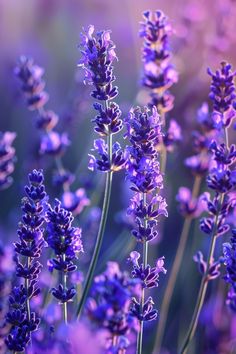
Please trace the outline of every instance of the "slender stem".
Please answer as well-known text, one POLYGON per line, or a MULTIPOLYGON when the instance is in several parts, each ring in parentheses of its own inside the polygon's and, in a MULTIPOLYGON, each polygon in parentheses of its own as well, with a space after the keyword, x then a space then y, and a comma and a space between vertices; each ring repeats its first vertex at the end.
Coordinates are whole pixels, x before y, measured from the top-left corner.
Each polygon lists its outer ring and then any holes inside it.
MULTIPOLYGON (((164 333, 170 305, 172 297, 180 267, 183 256, 185 250, 190 228, 192 222, 192 218, 186 217, 184 222, 177 250, 166 289, 164 294, 163 301, 161 306, 160 315, 161 313, 158 327, 158 331, 154 347, 154 352, 159 353, 161 346, 164 333)), ((196 198, 199 194, 201 183, 201 176, 196 176, 194 180, 192 191, 192 196, 196 198)))
MULTIPOLYGON (((79 319, 87 297, 93 278, 100 251, 102 244, 105 229, 107 218, 109 208, 111 191, 112 183, 112 177, 113 173, 111 169, 106 175, 106 182, 104 198, 101 218, 97 237, 94 251, 89 268, 82 295, 76 314, 78 319, 79 319)), ((112 158, 112 136, 110 133, 108 136, 108 150, 110 162, 112 158)))
POLYGON ((228 130, 226 126, 224 129, 225 141, 227 149, 229 149, 229 143, 228 130))
MULTIPOLYGON (((66 325, 68 324, 68 315, 67 302, 64 302, 63 305, 63 318, 66 325)), ((66 290, 67 288, 67 275, 64 271, 62 276, 63 284, 63 289, 66 290)), ((64 255, 63 253, 63 261, 65 261, 66 257, 65 253, 64 255)))
MULTIPOLYGON (((140 329, 138 333, 137 346, 136 354, 141 354, 142 352, 143 333, 143 321, 140 321, 140 329)), ((147 266, 148 260, 148 243, 149 242, 145 241, 143 243, 143 262, 144 270, 147 266)), ((141 298, 140 305, 142 311, 145 301, 145 288, 142 288, 141 298)), ((146 204, 146 197, 147 199, 146 193, 143 193, 143 202, 145 206, 146 204)), ((145 217, 144 222, 144 228, 148 227, 147 226, 147 220, 145 217)))
POLYGON ((117 344, 118 340, 118 336, 117 335, 113 335, 112 340, 112 344, 113 348, 115 348, 117 344))
MULTIPOLYGON (((191 341, 194 336, 197 326, 200 313, 204 302, 207 289, 209 281, 208 276, 208 274, 211 262, 214 254, 216 242, 217 235, 216 230, 217 232, 217 227, 219 215, 219 210, 218 213, 215 216, 214 221, 214 225, 212 233, 210 246, 208 256, 205 274, 203 275, 199 291, 198 296, 193 315, 188 332, 181 350, 180 353, 183 354, 187 353, 188 347, 191 341)), ((220 205, 219 209, 220 210, 223 202, 224 196, 224 194, 221 195, 220 205)))
MULTIPOLYGON (((28 321, 30 321, 31 316, 30 313, 31 312, 30 309, 30 302, 28 294, 29 292, 29 279, 25 279, 25 286, 27 294, 26 304, 27 314, 28 321)), ((30 268, 31 258, 29 257, 27 257, 27 266, 28 270, 30 268)))

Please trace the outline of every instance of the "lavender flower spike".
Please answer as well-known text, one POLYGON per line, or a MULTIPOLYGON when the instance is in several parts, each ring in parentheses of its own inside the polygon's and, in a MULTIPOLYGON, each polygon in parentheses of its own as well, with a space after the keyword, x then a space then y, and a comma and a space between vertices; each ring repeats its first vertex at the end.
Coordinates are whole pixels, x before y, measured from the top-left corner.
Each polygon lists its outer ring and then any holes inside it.
POLYGON ((10 132, 0 132, 0 190, 2 190, 8 188, 12 183, 12 177, 10 176, 14 170, 15 154, 15 150, 12 146, 12 144, 16 137, 16 133, 10 132))
POLYGON ((132 231, 132 235, 143 245, 143 252, 142 259, 139 263, 141 256, 137 251, 131 252, 129 259, 133 266, 132 276, 140 282, 142 289, 142 294, 138 299, 134 297, 131 309, 132 314, 140 321, 140 328, 137 343, 137 353, 140 354, 142 350, 143 325, 145 321, 151 321, 157 319, 157 311, 154 307, 154 303, 152 298, 145 299, 145 289, 149 288, 158 287, 159 273, 165 273, 164 264, 164 258, 158 259, 155 266, 151 267, 148 263, 148 246, 149 242, 158 236, 157 226, 160 216, 169 216, 166 209, 167 205, 165 200, 160 194, 155 191, 163 189, 163 179, 159 168, 158 153, 156 147, 162 135, 161 130, 160 118, 155 107, 153 109, 151 115, 148 108, 141 109, 138 107, 131 110, 129 115, 125 122, 127 129, 126 138, 128 138, 130 144, 127 148, 128 159, 126 164, 127 176, 131 183, 130 189, 135 193, 128 210, 129 214, 134 214, 136 226, 132 231))
MULTIPOLYGON (((74 175, 65 169, 62 162, 62 157, 65 153, 70 143, 67 133, 63 132, 61 135, 56 129, 59 119, 58 115, 51 110, 47 110, 45 106, 49 99, 49 95, 45 90, 45 82, 43 79, 44 69, 35 64, 32 58, 21 56, 15 69, 15 73, 22 83, 21 89, 25 97, 28 109, 33 111, 37 111, 37 115, 36 126, 42 133, 39 152, 42 155, 49 155, 54 157, 57 171, 52 181, 57 185, 63 188, 62 201, 66 201, 63 206, 77 214, 83 210, 81 209, 75 201, 77 199, 77 194, 78 190, 74 192, 70 191, 70 187, 74 180, 74 175)), ((87 205, 88 201, 83 206, 87 205)))
POLYGON ((157 10, 156 12, 146 11, 142 14, 145 21, 141 22, 140 35, 143 39, 142 60, 143 58, 144 67, 142 79, 142 85, 150 90, 150 95, 151 99, 149 105, 150 107, 155 106, 162 119, 163 126, 166 130, 159 142, 159 149, 161 152, 161 170, 164 175, 166 166, 167 156, 167 151, 172 152, 177 143, 182 140, 181 129, 177 122, 172 119, 166 129, 166 121, 165 114, 173 109, 174 101, 174 96, 169 91, 173 84, 178 81, 178 74, 171 62, 170 37, 173 31, 169 21, 162 11, 157 10))
POLYGON ((86 308, 88 317, 97 324, 98 328, 103 328, 109 331, 108 346, 109 352, 114 353, 125 352, 129 345, 129 341, 128 336, 131 331, 137 332, 137 320, 131 314, 129 310, 133 296, 135 296, 140 293, 140 285, 138 280, 129 277, 128 273, 123 272, 119 269, 119 265, 115 262, 108 262, 105 272, 95 277, 93 287, 92 285, 91 297, 88 299, 86 308))
POLYGON ((214 103, 214 114, 220 114, 222 119, 222 123, 219 127, 219 132, 224 133, 225 141, 220 144, 214 139, 209 146, 209 150, 212 154, 212 165, 206 180, 208 186, 214 193, 212 198, 209 193, 205 193, 204 200, 207 206, 208 216, 200 219, 200 228, 206 234, 211 236, 211 242, 206 263, 200 251, 194 258, 197 262, 202 275, 202 279, 197 301, 191 323, 185 340, 182 348, 181 353, 186 353, 190 342, 194 335, 197 325, 199 316, 205 296, 209 281, 219 276, 219 260, 214 261, 214 256, 216 241, 218 237, 228 232, 230 228, 227 222, 227 217, 230 211, 235 205, 235 200, 230 197, 230 192, 235 190, 236 182, 236 171, 235 167, 236 155, 236 150, 234 145, 229 146, 227 129, 229 128, 224 119, 225 115, 229 110, 234 111, 235 87, 233 80, 234 75, 231 71, 231 65, 222 62, 221 69, 214 74, 210 71, 209 72, 212 78, 211 91, 210 96, 214 103))
POLYGON ((49 247, 55 252, 55 257, 50 260, 48 264, 51 271, 54 269, 60 272, 62 276, 63 284, 59 284, 58 288, 52 288, 52 295, 58 300, 60 304, 63 304, 63 313, 65 322, 67 325, 67 303, 71 301, 77 292, 73 286, 68 288, 67 281, 68 275, 72 272, 76 271, 77 267, 74 262, 78 257, 79 253, 84 251, 81 239, 81 229, 77 227, 73 227, 72 223, 74 219, 71 212, 68 211, 61 207, 60 201, 56 199, 54 210, 49 205, 49 209, 46 214, 47 228, 47 240, 49 247))
POLYGON ((11 326, 10 332, 5 341, 8 349, 17 352, 23 352, 31 339, 31 333, 39 328, 40 319, 36 316, 35 312, 31 312, 30 305, 31 298, 38 295, 40 291, 37 285, 39 274, 41 270, 41 265, 38 260, 41 255, 45 242, 43 236, 44 229, 43 226, 45 216, 46 194, 44 184, 44 177, 42 171, 32 170, 34 171, 28 175, 29 185, 25 187, 26 196, 22 201, 22 209, 23 213, 22 221, 19 225, 18 233, 19 239, 14 245, 16 254, 16 276, 24 279, 24 284, 14 287, 9 298, 9 310, 6 316, 6 320, 11 326))
POLYGON ((96 139, 94 143, 94 150, 99 157, 93 154, 89 155, 89 170, 97 169, 106 174, 106 182, 102 212, 100 224, 94 252, 90 265, 84 287, 84 291, 76 314, 80 316, 83 307, 90 287, 101 247, 104 234, 109 207, 113 173, 123 169, 126 161, 126 157, 118 142, 113 142, 113 135, 118 133, 123 127, 121 116, 121 112, 118 105, 112 101, 118 94, 118 88, 113 85, 115 78, 113 71, 113 62, 117 59, 115 51, 115 46, 111 40, 110 31, 105 30, 96 33, 94 28, 91 24, 81 35, 82 40, 79 47, 82 55, 78 65, 83 68, 85 72, 84 83, 94 86, 90 95, 97 100, 94 104, 96 115, 92 121, 95 125, 94 131, 99 135, 100 139, 96 139))

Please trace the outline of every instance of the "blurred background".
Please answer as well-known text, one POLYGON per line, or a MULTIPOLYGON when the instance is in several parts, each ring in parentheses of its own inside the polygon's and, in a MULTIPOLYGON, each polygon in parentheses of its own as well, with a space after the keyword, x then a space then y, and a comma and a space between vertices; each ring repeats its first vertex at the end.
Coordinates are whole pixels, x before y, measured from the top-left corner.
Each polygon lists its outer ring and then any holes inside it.
MULTIPOLYGON (((183 222, 183 218, 178 214, 175 196, 180 186, 192 187, 193 177, 184 166, 183 162, 186 157, 192 154, 191 132, 196 126, 196 111, 203 102, 208 100, 210 79, 206 72, 207 66, 215 70, 223 59, 228 61, 236 68, 235 36, 236 2, 232 0, 161 0, 157 1, 143 0, 20 0, 0 0, 0 131, 15 131, 17 135, 14 145, 16 149, 17 160, 15 170, 13 174, 14 182, 10 188, 1 192, 0 215, 0 231, 2 243, 9 244, 16 239, 17 224, 21 216, 20 203, 28 172, 33 168, 43 168, 46 174, 47 190, 52 199, 56 196, 60 198, 60 191, 53 187, 51 180, 52 174, 55 168, 53 159, 39 156, 38 151, 40 136, 35 126, 34 113, 28 111, 21 94, 19 82, 14 74, 14 68, 20 55, 32 56, 36 63, 45 69, 46 90, 51 97, 47 107, 54 110, 60 117, 59 130, 68 132, 71 140, 71 145, 63 158, 65 166, 76 174, 76 180, 73 185, 74 189, 84 188, 91 201, 90 205, 76 218, 76 223, 84 225, 94 216, 95 224, 84 232, 85 253, 81 260, 80 269, 85 271, 91 255, 102 198, 104 177, 101 173, 94 174, 87 170, 88 154, 93 145, 94 135, 91 120, 94 116, 90 94, 90 88, 83 85, 83 72, 77 66, 80 56, 77 46, 80 41, 80 33, 83 27, 94 24, 97 30, 110 29, 119 60, 115 65, 116 84, 119 88, 118 102, 125 116, 133 105, 145 105, 149 98, 140 83, 142 71, 141 49, 142 41, 138 35, 142 12, 147 9, 154 10, 160 9, 167 15, 174 30, 172 38, 173 62, 179 74, 179 80, 171 91, 175 97, 175 106, 166 119, 175 118, 182 128, 183 140, 174 152, 169 155, 165 180, 165 193, 169 207, 169 218, 163 222, 159 239, 153 245, 150 257, 165 256, 167 271, 171 268, 183 222)), ((199 248, 204 249, 209 240, 198 229, 197 219, 192 225, 186 253, 182 265, 168 319, 164 340, 163 353, 174 353, 189 323, 197 294, 200 278, 191 257, 199 248)), ((97 273, 102 272, 108 259, 118 261, 123 269, 129 269, 126 259, 130 250, 134 249, 135 243, 130 235, 130 226, 125 213, 130 195, 124 181, 123 172, 115 176, 112 195, 112 201, 102 254, 97 269, 97 273)), ((231 316, 224 305, 224 299, 213 299, 209 294, 206 306, 212 306, 215 316, 202 315, 201 324, 196 341, 192 347, 192 353, 231 353, 227 345, 236 334, 236 319, 231 316)), ((144 343, 145 354, 151 353, 157 328, 157 323, 151 323, 150 327, 145 329, 144 343)), ((167 280, 168 275, 162 277, 160 284, 154 295, 159 309, 167 280)), ((218 287, 217 280, 212 287, 218 287)), ((124 144, 122 135, 119 140, 124 144)))

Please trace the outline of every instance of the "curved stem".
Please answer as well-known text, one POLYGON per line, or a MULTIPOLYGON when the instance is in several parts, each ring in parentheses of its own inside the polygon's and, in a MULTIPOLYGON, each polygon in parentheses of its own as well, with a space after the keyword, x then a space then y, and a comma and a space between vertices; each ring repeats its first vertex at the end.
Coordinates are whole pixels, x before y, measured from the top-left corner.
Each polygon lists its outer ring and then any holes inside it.
MULTIPOLYGON (((164 295, 163 300, 160 311, 160 319, 158 327, 158 331, 154 347, 154 352, 159 353, 161 346, 164 333, 170 305, 177 278, 183 256, 185 250, 189 232, 192 222, 192 218, 189 217, 185 219, 180 237, 178 246, 177 250, 171 271, 171 273, 167 285, 164 295)), ((196 198, 199 194, 201 182, 201 177, 196 175, 194 182, 192 190, 192 196, 196 198)))
MULTIPOLYGON (((89 268, 82 295, 76 314, 77 318, 79 319, 87 297, 93 278, 98 258, 102 244, 105 229, 107 218, 109 208, 111 191, 112 183, 112 176, 113 172, 110 170, 106 175, 106 182, 104 198, 101 218, 97 237, 94 251, 89 268)), ((112 148, 112 135, 108 134, 108 151, 110 160, 111 160, 112 148)))
MULTIPOLYGON (((217 227, 219 215, 219 211, 218 212, 215 216, 214 221, 214 227, 212 233, 210 246, 208 256, 205 274, 203 275, 199 291, 198 296, 193 315, 188 332, 181 350, 180 353, 183 354, 187 353, 187 350, 189 345, 191 341, 194 336, 197 326, 200 313, 204 302, 207 289, 209 281, 208 276, 209 269, 210 267, 211 261, 213 257, 215 249, 217 235, 216 230, 217 232, 217 227)), ((222 194, 221 197, 220 205, 219 210, 220 210, 221 207, 223 202, 224 194, 222 194)))
MULTIPOLYGON (((141 354, 142 352, 143 333, 143 321, 140 321, 140 329, 138 334, 137 343, 137 347, 136 352, 137 354, 141 354)), ((144 270, 147 266, 148 258, 148 243, 149 242, 145 241, 143 243, 143 260, 144 270)), ((145 302, 145 288, 142 288, 140 306, 142 310, 145 302)), ((143 198, 144 206, 146 203, 146 193, 143 193, 143 198)), ((146 229, 147 225, 147 221, 145 217, 144 222, 144 226, 146 229)))

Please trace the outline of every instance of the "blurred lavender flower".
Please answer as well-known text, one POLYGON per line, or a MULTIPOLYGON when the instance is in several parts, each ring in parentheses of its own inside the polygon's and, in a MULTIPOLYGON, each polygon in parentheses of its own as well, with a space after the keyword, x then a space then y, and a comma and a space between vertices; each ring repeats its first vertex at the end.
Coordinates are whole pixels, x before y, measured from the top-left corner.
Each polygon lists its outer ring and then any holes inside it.
POLYGON ((191 190, 186 187, 180 187, 177 196, 176 194, 176 199, 179 203, 178 207, 179 211, 182 216, 187 217, 195 218, 199 217, 201 213, 205 210, 203 201, 201 196, 197 197, 193 197, 191 190))
POLYGON ((130 308, 132 297, 140 293, 140 286, 138 281, 130 278, 126 272, 121 272, 119 265, 115 262, 108 262, 106 271, 102 274, 95 277, 91 293, 91 297, 88 300, 86 310, 87 308, 87 314, 91 320, 95 322, 99 328, 103 328, 108 330, 110 337, 108 340, 107 346, 110 353, 120 353, 121 349, 126 350, 129 344, 128 336, 130 331, 137 330, 137 324, 135 319, 130 314, 129 308, 130 308), (124 348, 122 345, 126 343, 124 348))
POLYGON ((12 247, 8 246, 4 246, 0 243, 0 353, 4 353, 6 351, 4 338, 7 334, 9 330, 9 324, 7 324, 5 320, 7 309, 7 300, 9 295, 11 291, 11 284, 13 276, 15 269, 13 260, 12 247))
MULTIPOLYGON (((140 36, 144 39, 142 54, 144 65, 144 71, 142 79, 143 86, 152 90, 150 94, 151 98, 150 107, 155 106, 161 117, 165 127, 165 113, 169 112, 173 108, 174 100, 174 96, 169 91, 172 85, 178 81, 178 75, 174 67, 171 63, 170 37, 173 32, 172 28, 167 18, 162 11, 157 10, 153 13, 149 11, 143 12, 144 22, 141 22, 140 36)), ((173 151, 176 144, 177 143, 182 140, 181 129, 177 122, 172 119, 168 127, 160 140, 160 150, 173 151)))
POLYGON ((52 293, 55 298, 58 299, 60 304, 63 304, 63 314, 65 323, 67 323, 67 302, 71 301, 77 292, 73 286, 68 288, 67 281, 68 273, 76 271, 77 267, 74 263, 75 259, 77 259, 80 252, 83 252, 83 247, 81 239, 81 229, 77 227, 72 227, 72 223, 74 219, 71 212, 61 207, 60 201, 56 199, 54 210, 50 206, 46 214, 47 228, 47 241, 50 248, 52 248, 55 254, 55 258, 52 259, 47 263, 51 272, 54 268, 62 274, 62 280, 63 284, 59 284, 57 288, 52 288, 52 293))
MULTIPOLYGON (((33 111, 37 110, 38 114, 36 125, 39 130, 43 132, 40 145, 40 153, 43 155, 47 154, 54 157, 57 168, 57 173, 53 175, 53 183, 62 187, 63 187, 64 192, 68 192, 71 196, 71 200, 77 198, 76 193, 70 191, 70 186, 74 181, 75 178, 73 174, 66 170, 63 165, 61 157, 63 156, 70 143, 67 133, 63 132, 62 134, 58 133, 55 128, 59 120, 59 118, 55 112, 45 109, 45 105, 49 99, 49 95, 44 91, 45 83, 42 77, 44 73, 44 69, 38 66, 34 63, 33 59, 21 56, 18 64, 15 69, 15 73, 22 82, 22 90, 25 96, 28 108, 33 111)), ((75 204, 70 203, 69 210, 74 212, 76 214, 82 211, 83 209, 77 208, 76 202, 75 204), (72 208, 74 204, 75 209, 72 208)), ((66 199, 66 195, 63 195, 62 199, 66 199)))
POLYGON ((10 176, 14 170, 15 154, 15 150, 12 146, 12 144, 16 137, 16 133, 10 132, 0 132, 0 190, 2 190, 8 188, 12 183, 12 177, 10 176))
POLYGON ((45 213, 46 195, 44 184, 44 177, 42 171, 33 170, 28 177, 29 185, 25 187, 26 196, 22 201, 22 209, 23 213, 22 221, 19 225, 18 232, 19 240, 14 244, 16 255, 16 276, 24 279, 24 284, 14 287, 9 298, 9 310, 6 316, 6 321, 11 325, 10 334, 6 337, 5 342, 9 350, 20 352, 24 351, 31 338, 31 332, 37 330, 41 320, 36 316, 35 312, 31 312, 30 307, 30 302, 31 298, 38 295, 40 290, 37 284, 39 274, 41 270, 41 265, 37 259, 41 256, 42 249, 45 244, 43 237, 43 226, 45 213))
POLYGON ((224 277, 225 281, 230 284, 230 287, 228 292, 227 303, 230 307, 232 310, 236 312, 236 229, 232 229, 232 236, 230 240, 230 243, 225 243, 223 244, 224 264, 226 265, 226 269, 227 273, 224 277))
POLYGON ((151 94, 152 100, 151 105, 156 106, 161 115, 166 112, 170 111, 173 107, 174 98, 168 90, 178 79, 178 75, 170 61, 171 57, 169 38, 173 31, 167 18, 161 11, 157 11, 152 14, 149 10, 143 13, 144 20, 141 24, 140 37, 144 38, 143 56, 144 66, 143 85, 153 90, 151 94))
POLYGON ((133 265, 132 275, 141 282, 142 290, 142 294, 138 299, 134 297, 131 309, 132 314, 140 320, 140 329, 137 344, 138 352, 141 352, 142 344, 143 321, 151 321, 157 318, 157 310, 153 308, 154 303, 151 297, 145 300, 145 289, 158 286, 159 272, 166 272, 163 266, 164 262, 164 258, 159 259, 153 268, 148 263, 148 243, 158 236, 157 226, 160 216, 165 215, 167 218, 166 202, 159 192, 163 187, 162 181, 163 181, 159 168, 158 155, 156 147, 162 135, 161 128, 160 118, 154 106, 151 115, 147 107, 142 110, 138 107, 131 110, 129 115, 125 122, 127 127, 127 131, 126 136, 129 140, 130 144, 127 148, 128 158, 126 166, 127 172, 127 177, 131 183, 131 190, 135 192, 130 205, 128 212, 135 216, 136 227, 131 232, 137 241, 142 243, 143 247, 143 258, 140 265, 138 261, 141 255, 137 252, 131 252, 130 259, 133 265))

